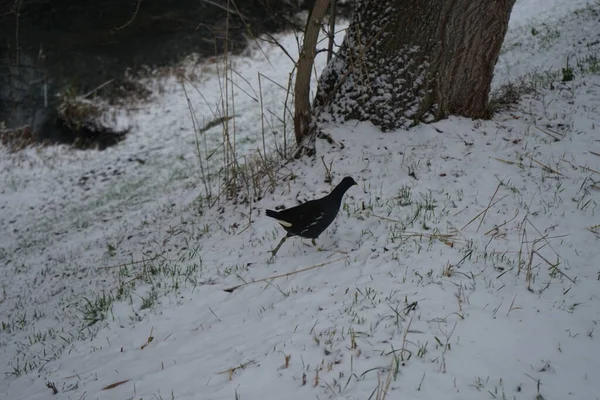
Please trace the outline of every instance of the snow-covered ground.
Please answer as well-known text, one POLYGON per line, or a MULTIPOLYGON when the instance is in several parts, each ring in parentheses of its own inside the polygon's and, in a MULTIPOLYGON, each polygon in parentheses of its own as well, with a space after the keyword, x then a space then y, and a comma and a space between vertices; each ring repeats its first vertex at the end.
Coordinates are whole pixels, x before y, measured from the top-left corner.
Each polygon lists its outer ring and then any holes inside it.
MULTIPOLYGON (((0 147, 0 399, 327 399, 600 399, 600 345, 596 330, 600 315, 600 220, 596 213, 600 196, 600 33, 598 1, 517 0, 493 85, 522 82, 537 89, 489 122, 455 118, 405 131, 382 134, 369 124, 353 122, 327 130, 346 147, 342 150, 319 140, 317 159, 291 162, 276 173, 280 185, 257 202, 234 205, 224 201, 208 209, 198 152, 205 172, 215 174, 222 165, 221 127, 195 135, 186 93, 200 127, 219 116, 224 85, 220 63, 187 63, 174 75, 159 74, 147 82, 156 92, 152 102, 115 115, 117 123, 133 127, 126 141, 103 152, 77 151, 62 147, 28 149, 14 154, 0 147), (352 175, 360 185, 349 190, 337 221, 320 237, 318 249, 297 238, 287 241, 272 261, 269 252, 284 234, 278 224, 264 216, 264 209, 324 195, 345 175, 352 175), (561 83, 568 62, 575 79, 561 83), (251 284, 261 278, 292 274, 251 284), (55 397, 46 382, 56 385, 55 397), (248 283, 228 293, 225 289, 248 283), (334 182, 324 183, 329 172, 334 182)), ((236 147, 240 157, 263 151, 263 132, 267 152, 283 146, 284 103, 292 62, 277 46, 262 43, 232 60, 234 71, 227 90, 235 92, 228 114, 235 114, 236 147), (265 118, 261 122, 261 97, 265 118)), ((295 57, 298 49, 294 35, 280 35, 281 44, 295 57)), ((317 71, 324 67, 324 57, 318 58, 317 71)))

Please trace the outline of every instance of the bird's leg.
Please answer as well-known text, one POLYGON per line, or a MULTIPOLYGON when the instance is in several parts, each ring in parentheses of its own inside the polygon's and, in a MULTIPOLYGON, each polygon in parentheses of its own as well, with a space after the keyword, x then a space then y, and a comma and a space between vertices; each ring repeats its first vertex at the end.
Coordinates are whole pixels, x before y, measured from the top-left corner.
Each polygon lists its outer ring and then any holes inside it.
POLYGON ((312 239, 312 242, 313 246, 317 247, 317 244, 315 239, 312 239))
POLYGON ((272 255, 274 258, 280 248, 287 239, 288 239, 289 235, 286 235, 286 236, 282 238, 278 245, 277 244, 276 248, 272 250, 272 255))

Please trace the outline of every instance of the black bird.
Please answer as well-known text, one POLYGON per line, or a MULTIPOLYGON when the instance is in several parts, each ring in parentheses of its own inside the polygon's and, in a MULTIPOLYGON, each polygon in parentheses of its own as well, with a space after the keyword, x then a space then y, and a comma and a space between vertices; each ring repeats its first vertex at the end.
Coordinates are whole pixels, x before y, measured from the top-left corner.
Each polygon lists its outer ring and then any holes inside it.
POLYGON ((289 237, 298 236, 312 240, 313 245, 316 245, 315 239, 333 222, 339 210, 343 196, 350 187, 357 184, 352 177, 345 177, 333 190, 330 194, 322 198, 308 201, 297 206, 279 211, 267 209, 266 215, 278 221, 287 232, 287 235, 283 238, 272 252, 274 257, 278 250, 289 237))

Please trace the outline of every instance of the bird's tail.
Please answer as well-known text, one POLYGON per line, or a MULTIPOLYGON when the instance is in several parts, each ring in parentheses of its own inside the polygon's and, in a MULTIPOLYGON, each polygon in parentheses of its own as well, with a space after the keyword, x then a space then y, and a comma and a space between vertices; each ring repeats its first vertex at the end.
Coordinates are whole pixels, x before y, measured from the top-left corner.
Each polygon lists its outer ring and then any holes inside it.
POLYGON ((277 219, 279 214, 278 212, 273 210, 267 209, 265 212, 265 214, 269 217, 277 219))

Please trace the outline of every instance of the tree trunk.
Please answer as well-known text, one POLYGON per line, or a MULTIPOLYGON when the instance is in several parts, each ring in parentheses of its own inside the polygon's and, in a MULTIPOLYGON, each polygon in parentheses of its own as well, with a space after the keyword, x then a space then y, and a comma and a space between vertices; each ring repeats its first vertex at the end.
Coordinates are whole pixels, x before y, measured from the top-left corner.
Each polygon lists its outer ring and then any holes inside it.
POLYGON ((312 156, 314 153, 314 138, 316 134, 316 126, 310 104, 310 80, 316 52, 316 47, 321 24, 329 5, 329 0, 316 0, 314 7, 308 17, 304 34, 303 44, 297 64, 297 72, 294 91, 294 102, 295 106, 294 123, 294 129, 296 142, 299 147, 295 156, 306 155, 312 156))
POLYGON ((481 119, 488 115, 488 98, 493 72, 507 28, 510 15, 515 0, 357 0, 354 16, 338 54, 321 75, 314 105, 316 115, 324 117, 326 113, 335 120, 344 119, 368 120, 386 130, 409 127, 419 122, 430 122, 444 118, 452 114, 481 119))

